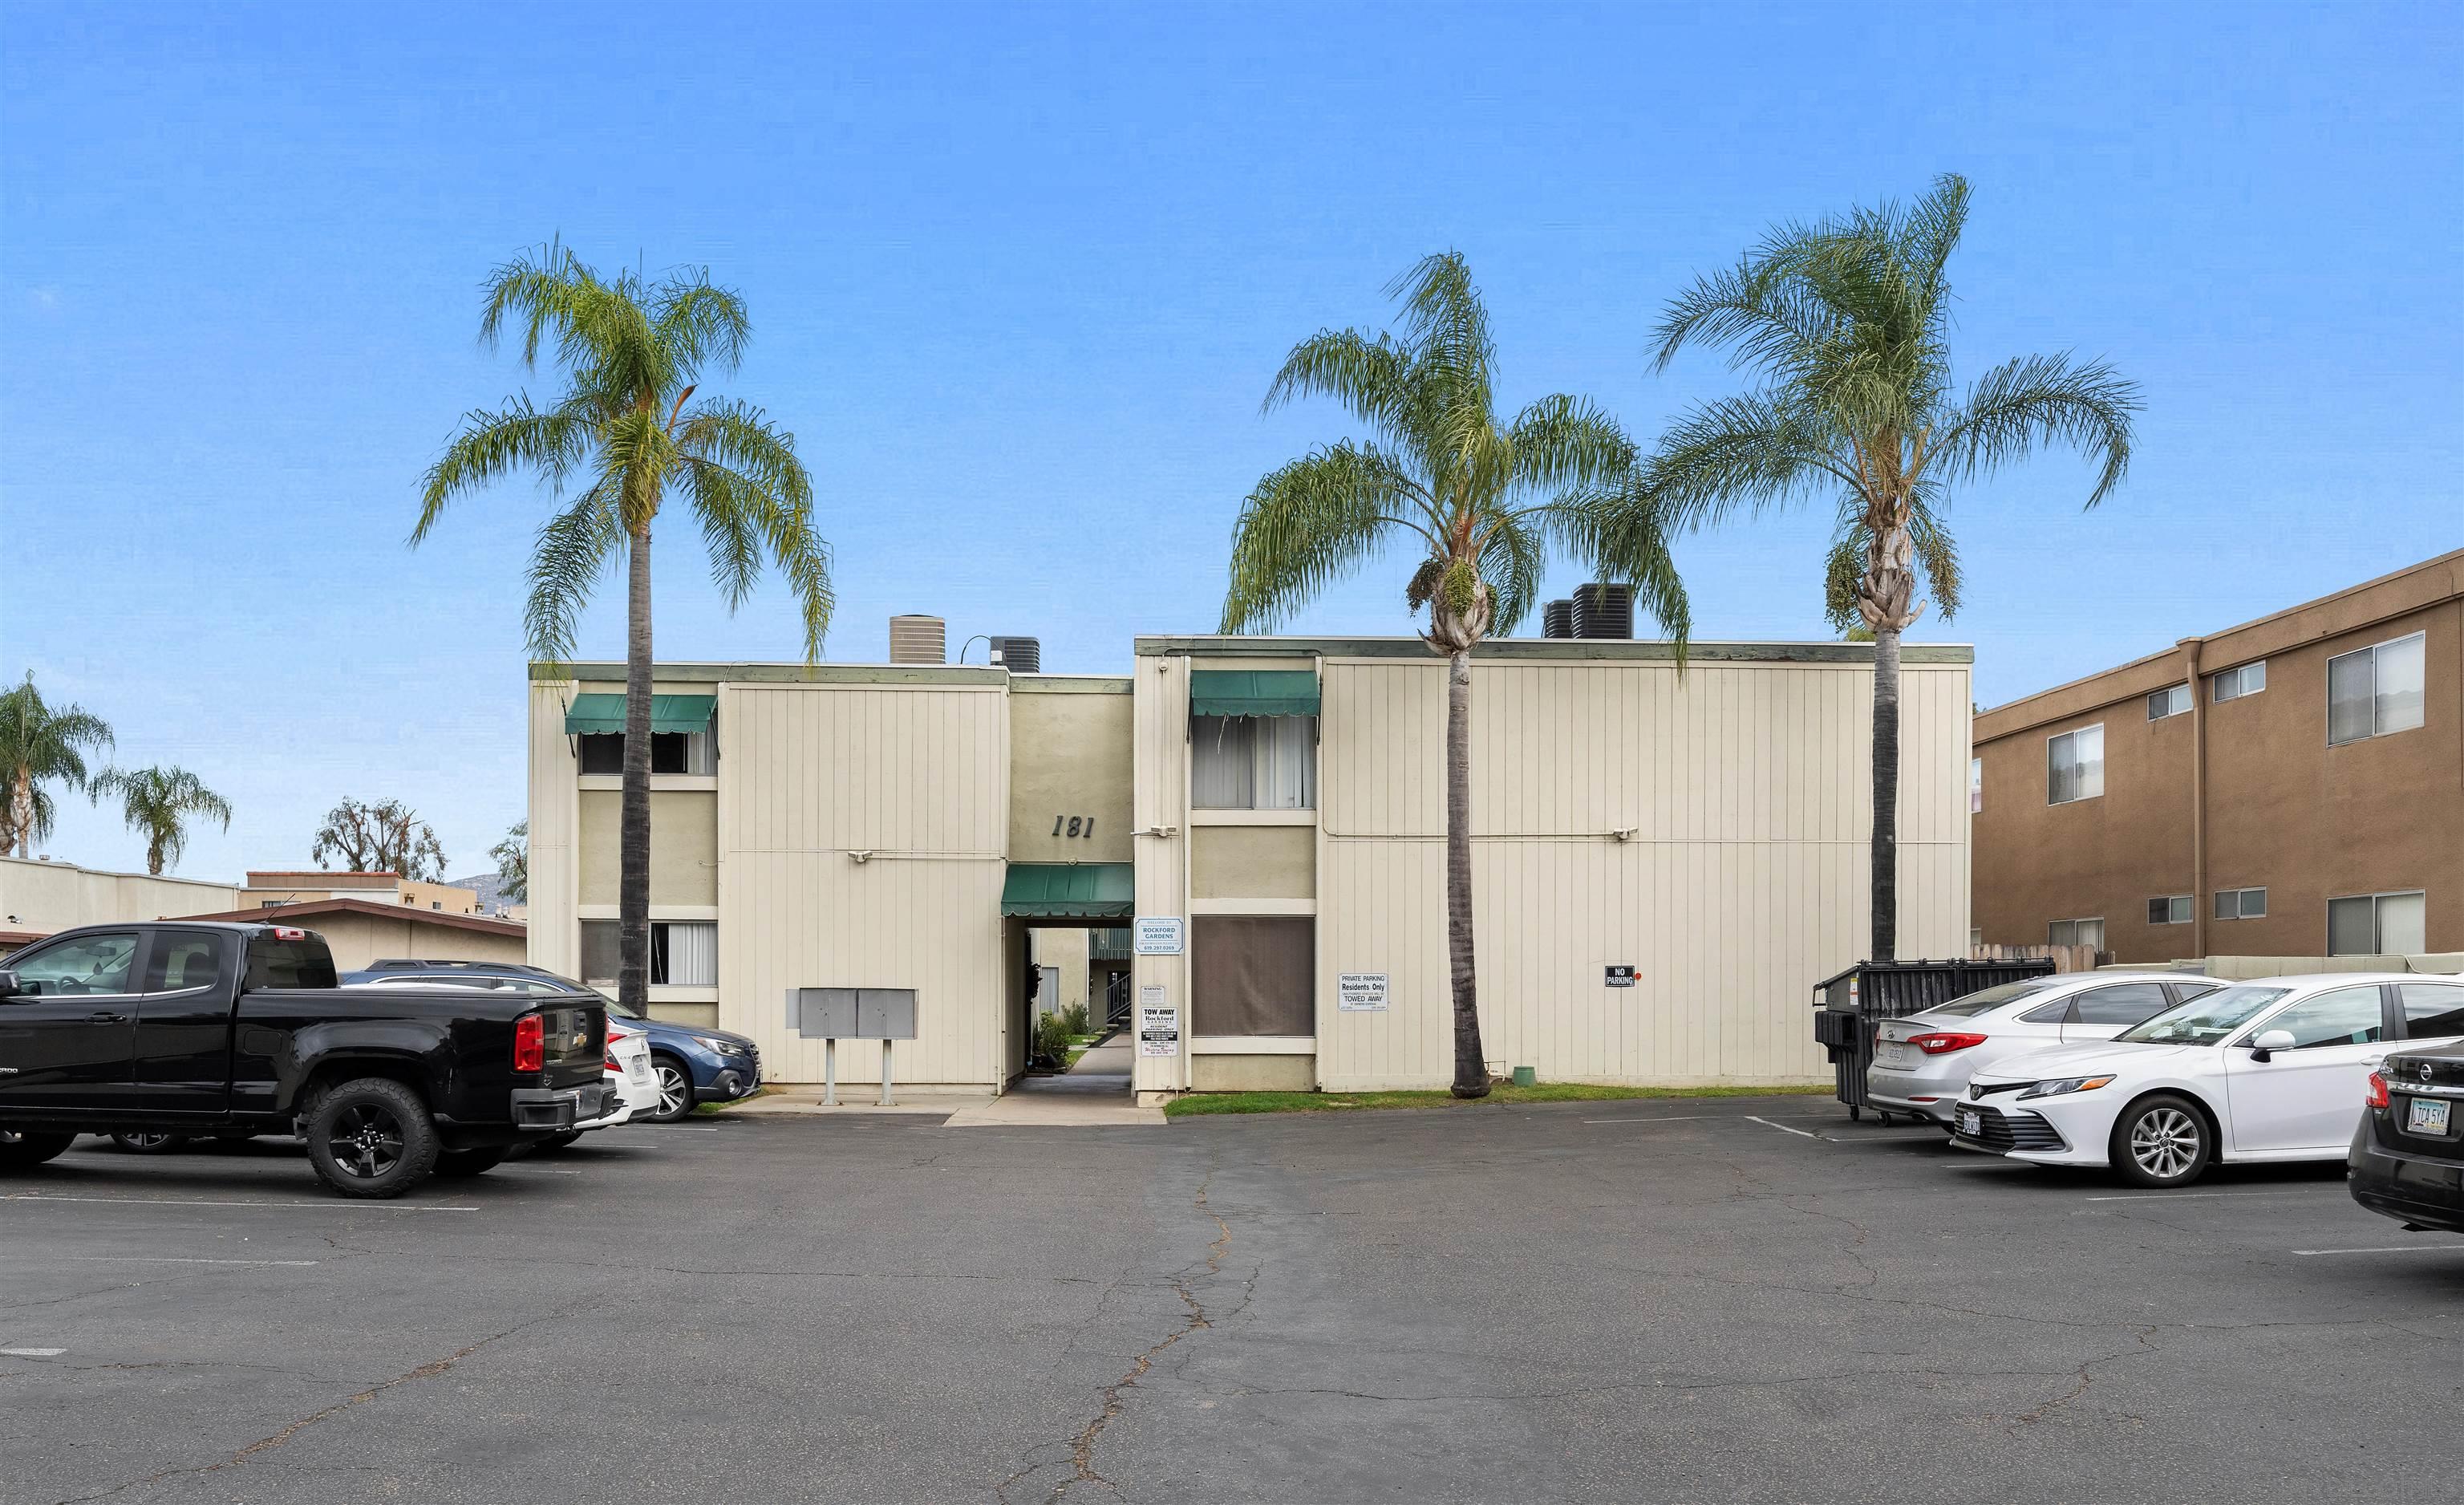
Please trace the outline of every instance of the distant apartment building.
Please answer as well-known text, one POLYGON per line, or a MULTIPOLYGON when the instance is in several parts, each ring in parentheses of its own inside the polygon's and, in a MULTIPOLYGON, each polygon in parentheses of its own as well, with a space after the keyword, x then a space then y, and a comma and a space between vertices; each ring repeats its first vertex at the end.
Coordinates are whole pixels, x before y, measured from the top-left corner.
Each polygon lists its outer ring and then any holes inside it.
POLYGON ((2464 951, 2464 549, 2298 607, 2206 636, 1977 715, 1971 776, 1974 939, 1991 944, 2092 944, 2123 963, 2213 955, 2328 956, 2464 951))

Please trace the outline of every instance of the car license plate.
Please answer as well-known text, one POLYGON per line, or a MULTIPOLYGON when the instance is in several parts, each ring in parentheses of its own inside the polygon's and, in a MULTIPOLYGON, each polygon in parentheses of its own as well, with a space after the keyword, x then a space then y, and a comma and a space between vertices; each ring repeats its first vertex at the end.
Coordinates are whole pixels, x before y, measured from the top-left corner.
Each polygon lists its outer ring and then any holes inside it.
POLYGON ((1982 1117, 1979 1111, 1968 1108, 1960 1108, 1955 1113, 1956 1127, 1959 1133, 1971 1137, 1982 1136, 1982 1117))
POLYGON ((1907 1058, 1907 1047, 1904 1043, 1885 1041, 1879 1044, 1877 1053, 1877 1059, 1880 1064, 1899 1065, 1907 1058))
POLYGON ((628 1075, 637 1082, 647 1080, 649 1074, 645 1063, 637 1059, 629 1063, 627 1067, 628 1075))
POLYGON ((2412 1098, 2409 1104, 2406 1131, 2416 1134, 2446 1136, 2450 1132, 2451 1102, 2422 1098, 2412 1098))

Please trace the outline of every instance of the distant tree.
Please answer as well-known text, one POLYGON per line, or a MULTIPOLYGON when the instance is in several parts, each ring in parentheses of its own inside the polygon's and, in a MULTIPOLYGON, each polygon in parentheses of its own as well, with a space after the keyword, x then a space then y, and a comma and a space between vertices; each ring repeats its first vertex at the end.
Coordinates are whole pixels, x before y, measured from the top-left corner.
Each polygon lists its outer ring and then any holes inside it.
POLYGON ((654 521, 671 497, 682 502, 700 533, 715 583, 732 609, 748 597, 766 559, 786 577, 798 600, 807 662, 818 659, 833 608, 828 549, 813 528, 810 482, 788 434, 752 406, 699 393, 705 372, 732 373, 752 329, 743 299, 698 272, 669 275, 654 282, 629 271, 605 278, 554 242, 496 269, 487 283, 479 338, 490 347, 509 323, 520 341, 522 366, 533 369, 545 343, 566 388, 544 409, 522 394, 496 411, 473 410, 426 477, 412 545, 426 539, 451 501, 529 471, 559 498, 560 510, 541 527, 531 562, 526 625, 533 656, 560 662, 572 653, 578 617, 596 586, 621 558, 627 591, 627 697, 619 828, 619 1001, 634 1011, 647 1010, 649 957, 649 795, 652 641, 650 556, 654 521))
POLYGON ((112 746, 115 738, 107 722, 74 704, 53 707, 43 699, 29 670, 23 682, 0 694, 0 776, 6 779, 5 799, 0 801, 0 852, 29 856, 33 843, 50 837, 56 808, 43 784, 55 781, 72 789, 84 788, 89 776, 81 752, 112 746))
POLYGON ((512 827, 505 837, 491 850, 499 879, 499 892, 504 899, 516 903, 527 903, 527 820, 512 827))
POLYGON ((419 819, 416 811, 390 798, 368 804, 347 798, 328 814, 316 836, 311 857, 321 869, 333 870, 338 859, 343 872, 391 872, 410 880, 442 881, 446 859, 432 829, 419 819))
POLYGON ((2104 363, 2032 354, 1988 369, 1961 393, 1950 373, 1948 262, 1965 227, 1970 189, 1961 177, 1946 174, 1913 206, 1862 210, 1810 225, 1783 225, 1730 270, 1705 276, 1670 302, 1657 330, 1661 368, 1687 344, 1722 346, 1761 380, 1752 391, 1696 406, 1678 419, 1630 483, 1677 527, 1714 523, 1735 514, 1831 503, 1837 524, 1825 562, 1825 612, 1839 630, 1865 629, 1876 644, 1872 722, 1871 959, 1895 958, 1897 900, 1896 807, 1900 771, 1900 638, 1926 607, 1917 593, 1925 582, 1946 619, 1959 603, 1959 559, 1944 520, 1950 491, 2053 446, 2079 451, 2097 466, 2085 505, 2093 508, 2122 480, 2130 460, 2139 388, 2104 363))
POLYGON ((157 877, 178 861, 185 849, 189 820, 200 817, 216 820, 227 832, 231 817, 231 808, 224 798, 205 787, 195 775, 179 767, 153 766, 135 770, 107 769, 93 777, 87 787, 97 803, 113 794, 121 798, 125 824, 147 838, 147 872, 157 877))
POLYGON ((1585 398, 1544 396, 1508 420, 1498 414, 1491 387, 1495 355, 1484 304, 1460 254, 1428 256, 1388 287, 1404 307, 1405 335, 1325 330, 1292 348, 1265 401, 1269 409, 1300 396, 1328 396, 1347 408, 1372 437, 1323 447, 1266 475, 1248 497, 1236 524, 1222 631, 1266 631, 1335 581, 1394 547, 1415 561, 1402 599, 1413 612, 1427 611, 1426 646, 1447 659, 1445 732, 1445 890, 1457 1097, 1482 1097, 1490 1090, 1477 1010, 1470 806, 1472 650, 1487 636, 1510 631, 1534 606, 1551 550, 1570 555, 1602 581, 1628 582, 1683 650, 1689 620, 1684 593, 1652 505, 1618 493, 1635 450, 1617 423, 1585 398))

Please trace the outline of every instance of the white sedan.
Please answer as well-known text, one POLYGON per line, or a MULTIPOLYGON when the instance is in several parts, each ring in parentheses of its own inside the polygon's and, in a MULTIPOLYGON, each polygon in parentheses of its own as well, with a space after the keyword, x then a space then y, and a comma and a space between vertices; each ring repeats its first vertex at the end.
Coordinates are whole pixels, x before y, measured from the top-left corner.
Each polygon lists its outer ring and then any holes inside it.
POLYGON ((576 1131, 590 1131, 618 1125, 658 1110, 660 1095, 646 1034, 641 1029, 610 1013, 609 1017, 603 1079, 613 1090, 615 1106, 606 1115, 577 1124, 576 1131))
POLYGON ((2215 980, 2186 973, 2092 971, 2037 977, 1989 987, 1912 1016, 1881 1022, 1866 1080, 1868 1102, 1884 1113, 1903 1113, 1948 1126, 1952 1108, 1975 1073, 2013 1055, 2057 1045, 2101 1042, 2189 999, 2224 985, 2215 980))
POLYGON ((2347 1154, 2372 1073, 2390 1049, 2464 1039, 2464 981, 2409 974, 2342 973, 2260 979, 2203 995, 2124 1031, 2108 1044, 2059 1047, 2013 1056, 1974 1074, 1951 1117, 1954 1140, 1969 1147, 2038 1163, 2110 1166, 2131 1184, 2153 1187, 2188 1185, 2214 1162, 2342 1161, 2347 1154))

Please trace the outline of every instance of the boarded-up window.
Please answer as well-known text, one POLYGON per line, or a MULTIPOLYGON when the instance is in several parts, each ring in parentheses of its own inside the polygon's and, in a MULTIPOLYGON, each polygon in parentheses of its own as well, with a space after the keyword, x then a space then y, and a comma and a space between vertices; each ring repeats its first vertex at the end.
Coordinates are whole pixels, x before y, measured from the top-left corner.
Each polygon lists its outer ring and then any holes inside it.
POLYGON ((1313 1036, 1314 920, 1308 917, 1199 917, 1192 920, 1190 945, 1192 1033, 1197 1036, 1313 1036))

